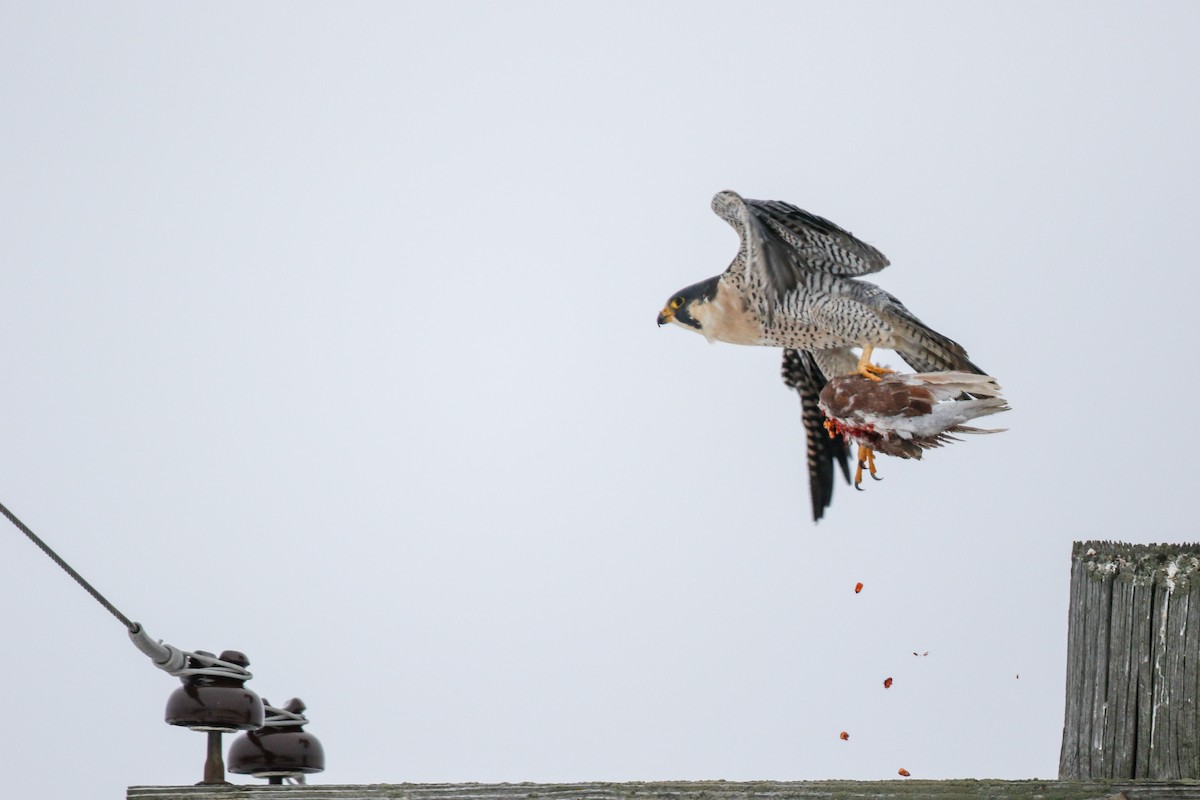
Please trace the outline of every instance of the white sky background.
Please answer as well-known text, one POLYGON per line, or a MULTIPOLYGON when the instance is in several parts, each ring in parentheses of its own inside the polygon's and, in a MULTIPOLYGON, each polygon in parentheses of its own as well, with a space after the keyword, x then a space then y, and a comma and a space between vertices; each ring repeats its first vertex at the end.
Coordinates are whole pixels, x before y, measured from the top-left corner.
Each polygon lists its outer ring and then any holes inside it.
MULTIPOLYGON (((1194 396, 1200 6, 1193 4, 694 4, 276 4, 18 3, 0 7, 1 499, 150 633, 184 649, 245 650, 258 692, 276 703, 301 695, 330 764, 313 782, 891 778, 902 765, 919 778, 1055 776, 1062 721, 1069 552, 1072 539, 1197 540, 1185 401, 1194 396), (997 420, 1012 430, 931 453, 923 464, 881 460, 883 481, 858 494, 840 483, 825 521, 811 524, 798 401, 778 380, 779 351, 715 345, 653 319, 671 292, 725 269, 736 235, 708 209, 712 193, 722 189, 791 202, 830 218, 886 252, 893 266, 874 278, 1001 380, 1015 409, 997 420)), ((199 781, 205 739, 161 721, 174 681, 133 649, 120 626, 5 521, 0 529, 4 656, 0 758, 9 795, 121 797, 126 785, 199 781)))

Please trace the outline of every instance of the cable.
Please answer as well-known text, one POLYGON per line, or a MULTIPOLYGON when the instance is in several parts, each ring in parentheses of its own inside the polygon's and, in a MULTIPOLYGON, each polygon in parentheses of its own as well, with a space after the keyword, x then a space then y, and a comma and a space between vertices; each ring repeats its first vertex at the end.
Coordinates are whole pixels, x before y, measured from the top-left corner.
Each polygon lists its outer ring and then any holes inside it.
POLYGON ((6 507, 0 502, 0 512, 7 518, 107 610, 125 626, 134 645, 154 662, 156 666, 174 676, 184 678, 195 675, 230 678, 238 680, 249 680, 253 675, 242 666, 222 660, 209 654, 184 651, 151 638, 140 624, 132 621, 114 606, 87 581, 6 507))
POLYGON ((139 631, 141 626, 133 622, 114 606, 44 542, 5 506, 0 502, 0 511, 37 546, 76 581, 83 588, 107 610, 115 617, 132 633, 139 631))
POLYGON ((309 722, 302 712, 295 712, 268 705, 264 701, 264 727, 273 727, 277 728, 288 727, 300 727, 305 725, 309 722))
POLYGON ((174 669, 170 669, 160 666, 174 676, 183 678, 196 675, 227 678, 244 681, 253 678, 252 673, 244 667, 235 663, 222 660, 210 654, 181 651, 188 659, 190 666, 174 669))

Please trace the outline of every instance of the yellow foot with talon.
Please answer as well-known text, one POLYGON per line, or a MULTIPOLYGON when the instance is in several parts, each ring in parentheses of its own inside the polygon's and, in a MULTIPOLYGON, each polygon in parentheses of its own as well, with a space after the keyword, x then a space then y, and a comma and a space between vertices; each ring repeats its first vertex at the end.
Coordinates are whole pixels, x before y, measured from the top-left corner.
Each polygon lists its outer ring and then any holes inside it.
POLYGON ((857 457, 857 466, 855 474, 854 485, 856 490, 863 491, 860 486, 864 467, 867 467, 871 478, 878 481, 883 479, 877 476, 875 466, 873 449, 863 445, 859 445, 857 457))
POLYGON ((887 368, 881 367, 877 365, 868 363, 862 366, 857 370, 857 374, 874 382, 882 381, 880 376, 887 374, 894 374, 895 371, 887 368))
POLYGON ((874 347, 871 345, 864 345, 856 367, 855 374, 878 383, 881 379, 880 375, 892 374, 896 371, 870 363, 874 347))

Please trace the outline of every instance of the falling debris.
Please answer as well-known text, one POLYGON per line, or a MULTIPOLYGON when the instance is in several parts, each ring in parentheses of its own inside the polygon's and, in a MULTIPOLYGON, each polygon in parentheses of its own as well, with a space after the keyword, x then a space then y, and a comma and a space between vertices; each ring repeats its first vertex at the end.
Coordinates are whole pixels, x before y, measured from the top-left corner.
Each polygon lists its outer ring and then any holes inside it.
POLYGON ((885 689, 889 689, 893 683, 893 677, 888 677, 883 681, 883 685, 885 689))
POLYGON ((843 731, 839 733, 839 738, 844 741, 848 741, 849 737, 849 736, 848 732, 844 731, 843 731))
POLYGON ((863 583, 861 582, 857 582, 854 590, 856 594, 861 592, 863 588, 863 583))
POLYGON ((898 774, 903 777, 910 777, 911 773, 906 769, 902 767, 898 770, 898 774))

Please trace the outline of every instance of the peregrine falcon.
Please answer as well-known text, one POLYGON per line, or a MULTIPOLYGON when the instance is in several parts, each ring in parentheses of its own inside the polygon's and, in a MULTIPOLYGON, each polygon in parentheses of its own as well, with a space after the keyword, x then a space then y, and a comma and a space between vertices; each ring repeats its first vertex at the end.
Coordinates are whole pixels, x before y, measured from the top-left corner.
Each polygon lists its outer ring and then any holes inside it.
POLYGON ((829 378, 853 372, 875 381, 890 371, 870 363, 874 347, 893 349, 917 372, 956 371, 983 374, 960 345, 926 326, 890 293, 857 277, 879 271, 889 265, 886 256, 828 220, 784 202, 744 199, 732 190, 716 193, 711 204, 715 213, 733 227, 740 237, 739 251, 723 273, 680 290, 669 299, 656 320, 660 326, 670 322, 702 334, 710 341, 784 348, 783 375, 786 384, 800 393, 806 432, 814 520, 819 520, 831 500, 835 462, 849 481, 845 442, 839 438, 830 443, 816 407, 817 396, 829 378), (853 347, 862 348, 856 359, 853 347))
POLYGON ((1000 432, 1004 429, 984 429, 962 424, 973 419, 1010 410, 995 379, 986 375, 951 371, 921 374, 889 375, 878 381, 871 381, 855 374, 835 377, 819 392, 818 406, 827 419, 824 423, 830 438, 843 437, 859 445, 860 455, 854 485, 859 489, 864 465, 875 476, 874 451, 905 459, 921 459, 924 451, 960 440, 950 434, 986 434, 1000 432))

